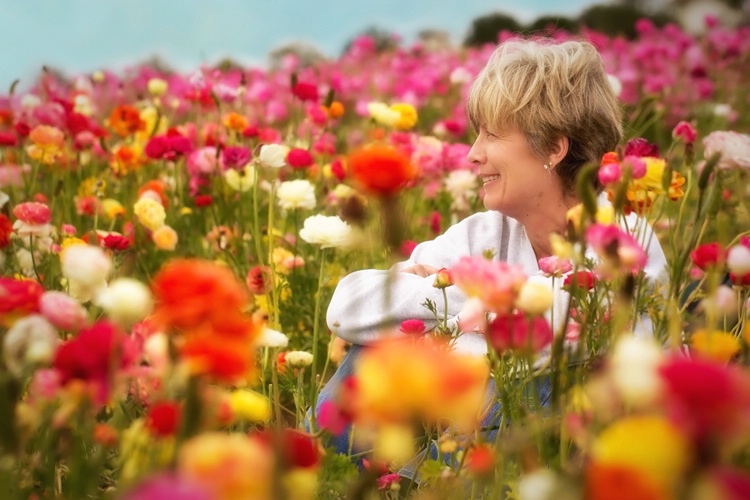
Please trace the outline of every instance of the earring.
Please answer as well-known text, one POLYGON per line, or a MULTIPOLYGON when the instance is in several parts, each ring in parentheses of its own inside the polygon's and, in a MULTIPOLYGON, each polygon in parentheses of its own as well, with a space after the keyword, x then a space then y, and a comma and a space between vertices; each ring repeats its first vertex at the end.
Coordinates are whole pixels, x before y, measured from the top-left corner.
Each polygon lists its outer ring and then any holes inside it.
POLYGON ((545 163, 544 166, 543 164, 545 170, 549 172, 550 167, 549 165, 545 163))

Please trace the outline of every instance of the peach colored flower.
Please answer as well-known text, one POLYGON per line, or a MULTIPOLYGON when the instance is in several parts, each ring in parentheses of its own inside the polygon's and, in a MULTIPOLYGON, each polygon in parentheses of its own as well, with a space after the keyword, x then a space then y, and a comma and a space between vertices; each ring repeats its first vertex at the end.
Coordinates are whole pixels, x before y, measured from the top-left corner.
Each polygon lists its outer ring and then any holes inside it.
POLYGON ((527 278, 523 271, 518 267, 502 262, 489 260, 481 257, 463 257, 450 269, 455 285, 470 297, 476 297, 480 299, 488 310, 499 313, 511 311, 518 292, 527 278))
POLYGON ((158 249, 168 251, 174 251, 178 242, 178 234, 173 228, 167 225, 163 225, 152 232, 152 239, 158 249))

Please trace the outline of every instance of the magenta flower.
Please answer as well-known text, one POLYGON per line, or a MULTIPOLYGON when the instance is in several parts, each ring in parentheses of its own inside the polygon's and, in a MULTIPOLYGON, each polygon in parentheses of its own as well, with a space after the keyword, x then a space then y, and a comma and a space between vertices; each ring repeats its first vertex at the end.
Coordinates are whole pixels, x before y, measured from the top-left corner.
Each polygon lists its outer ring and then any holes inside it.
POLYGON ((425 332, 425 325, 423 321, 416 319, 410 319, 402 322, 399 329, 403 333, 409 335, 420 335, 425 332))
POLYGON ((625 145, 624 156, 629 156, 631 155, 639 157, 659 157, 659 147, 655 144, 649 143, 647 139, 638 137, 630 140, 625 145))
POLYGON ((676 140, 680 140, 686 144, 690 144, 694 143, 697 138, 697 132, 695 128, 688 122, 684 121, 680 121, 674 128, 672 132, 672 137, 676 140))
POLYGON ((601 165, 599 169, 597 174, 600 181, 602 185, 607 186, 619 182, 622 176, 622 172, 619 163, 606 163, 608 164, 601 165))
POLYGON ((318 423, 322 429, 324 429, 334 435, 337 436, 342 434, 351 421, 350 417, 335 403, 329 400, 322 403, 320 406, 317 417, 318 423))
POLYGON ((220 160, 220 165, 224 171, 231 169, 239 170, 245 167, 250 162, 252 154, 249 148, 242 146, 229 146, 222 149, 220 160))

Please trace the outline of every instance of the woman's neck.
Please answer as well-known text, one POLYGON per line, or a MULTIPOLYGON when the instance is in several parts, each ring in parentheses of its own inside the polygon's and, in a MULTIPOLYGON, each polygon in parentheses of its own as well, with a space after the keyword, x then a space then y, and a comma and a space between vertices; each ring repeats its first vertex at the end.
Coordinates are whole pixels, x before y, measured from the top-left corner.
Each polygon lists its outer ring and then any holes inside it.
POLYGON ((559 199, 537 205, 524 214, 520 215, 517 219, 523 226, 527 236, 538 260, 552 255, 552 247, 550 241, 550 236, 553 232, 565 236, 567 228, 567 210, 580 203, 576 196, 561 196, 559 199))

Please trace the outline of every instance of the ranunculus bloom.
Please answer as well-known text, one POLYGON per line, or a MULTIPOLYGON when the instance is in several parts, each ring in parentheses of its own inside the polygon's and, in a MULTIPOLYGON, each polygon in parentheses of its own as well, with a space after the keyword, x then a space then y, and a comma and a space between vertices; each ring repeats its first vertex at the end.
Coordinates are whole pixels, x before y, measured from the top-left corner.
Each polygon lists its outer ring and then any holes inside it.
POLYGON ((42 315, 33 314, 17 320, 5 334, 3 340, 3 355, 7 369, 14 375, 19 377, 29 368, 38 364, 47 363, 52 360, 59 341, 56 329, 42 315))
POLYGON ((702 270, 707 270, 711 267, 722 266, 726 260, 726 250, 719 242, 712 242, 710 243, 702 244, 690 253, 690 256, 694 264, 702 270))
POLYGON ((44 291, 43 287, 37 282, 32 280, 20 280, 12 278, 0 277, 0 324, 8 327, 17 319, 31 313, 39 311, 39 301, 44 291))
POLYGON ((543 282, 535 281, 533 276, 527 282, 522 285, 515 302, 515 306, 527 314, 534 315, 540 315, 550 309, 553 303, 553 292, 549 285, 543 282))
POLYGON ((298 234, 304 241, 322 248, 330 248, 349 247, 353 242, 353 237, 352 228, 338 216, 313 215, 304 220, 303 227, 298 234))
POLYGON ((270 268, 267 266, 255 266, 249 270, 246 279, 246 284, 251 293, 257 295, 263 295, 268 291, 271 285, 270 280, 270 268))
POLYGON ((83 330, 74 338, 62 344, 57 351, 54 362, 54 366, 60 374, 62 385, 74 380, 79 380, 89 383, 93 391, 94 401, 98 404, 105 404, 109 399, 109 392, 113 376, 122 368, 132 365, 136 358, 136 352, 134 342, 112 324, 106 321, 99 321, 89 328, 83 330))
POLYGON ((250 161, 252 157, 252 153, 249 148, 242 146, 229 146, 222 149, 221 153, 220 162, 221 167, 225 171, 228 169, 237 169, 235 170, 243 169, 250 161))
POLYGON ((299 148, 293 148, 288 152, 286 162, 292 167, 296 169, 302 169, 310 166, 314 163, 314 159, 312 155, 308 150, 299 148))
POLYGON ((47 291, 39 298, 39 308, 42 315, 55 326, 59 329, 76 332, 80 329, 85 326, 88 320, 88 315, 86 309, 75 299, 64 292, 56 291, 47 291))
POLYGON ((358 148, 349 155, 348 162, 349 170, 357 183, 365 190, 380 196, 389 196, 399 191, 405 184, 413 179, 417 173, 416 169, 411 162, 408 156, 394 146, 379 143, 375 143, 358 148))
POLYGON ((562 285, 567 286, 576 286, 586 291, 590 290, 595 286, 599 279, 592 271, 579 271, 566 276, 562 285))
POLYGON ((133 205, 133 212, 136 216, 141 224, 150 230, 153 231, 164 225, 166 217, 166 212, 163 205, 159 201, 143 196, 133 205))
POLYGON ((586 229, 585 238, 587 243, 599 256, 610 271, 616 271, 621 267, 623 271, 636 273, 647 263, 647 255, 641 246, 632 236, 613 224, 607 225, 597 223, 591 225, 586 229))
POLYGON ((716 330, 699 329, 691 334, 690 339, 690 344, 691 352, 697 357, 723 363, 729 362, 741 349, 741 344, 739 339, 734 335, 728 332, 716 330))
POLYGON ((425 325, 423 321, 416 319, 410 319, 402 322, 399 329, 403 333, 409 335, 420 335, 425 332, 425 325))
POLYGON ((131 278, 121 277, 111 282, 109 286, 99 292, 95 298, 96 304, 103 309, 112 321, 125 328, 129 328, 137 322, 145 318, 153 310, 153 297, 148 287, 139 281, 131 278))
POLYGON ((317 86, 311 83, 307 82, 297 82, 292 89, 292 93, 298 98, 303 101, 317 101, 319 97, 317 86))
POLYGON ((0 214, 0 249, 7 247, 10 243, 10 237, 12 233, 13 229, 13 225, 10 220, 4 214, 0 214))
POLYGON ((20 220, 28 224, 40 225, 49 223, 51 219, 51 212, 48 206, 42 203, 34 202, 24 202, 15 206, 12 213, 20 220))
POLYGON ((687 144, 693 144, 697 138, 697 132, 695 128, 688 122, 684 121, 680 121, 674 128, 672 132, 672 137, 677 140, 677 139, 687 144))
POLYGON ((547 320, 540 316, 528 317, 522 313, 514 313, 500 314, 488 324, 486 334, 491 344, 496 351, 501 354, 508 351, 515 351, 528 354, 536 353, 551 343, 553 336, 551 328, 547 320))
POLYGON ((313 209, 316 205, 315 190, 315 186, 307 180, 301 179, 296 180, 285 181, 280 184, 277 191, 278 203, 281 208, 285 210, 290 210, 299 208, 308 210, 313 209))
POLYGON ((597 174, 600 182, 605 186, 616 183, 620 180, 622 176, 622 172, 619 163, 608 163, 600 166, 597 174))
POLYGON ((742 276, 750 274, 750 248, 743 245, 735 245, 727 251, 726 261, 729 272, 737 276, 742 276))
POLYGON ((177 232, 171 227, 167 225, 163 225, 152 232, 152 239, 157 249, 168 251, 174 251, 179 240, 177 232))
POLYGON ((65 249, 61 256, 61 262, 62 272, 65 277, 87 287, 97 285, 108 278, 111 267, 111 262, 109 258, 101 248, 88 245, 74 245, 65 249))
POLYGON ((259 165, 271 168, 280 168, 286 165, 286 159, 289 149, 287 146, 276 144, 266 144, 261 146, 258 158, 259 165))
POLYGON ((629 140, 626 144, 623 157, 631 155, 639 157, 659 157, 659 150, 658 145, 650 143, 645 138, 638 137, 629 140))
POLYGON ((146 428, 157 436, 162 437, 175 435, 179 428, 181 417, 181 408, 178 402, 171 401, 161 401, 150 406, 145 417, 145 422, 146 428))
POLYGON ((462 257, 450 270, 455 285, 470 297, 476 297, 480 299, 488 310, 499 313, 504 313, 511 310, 518 291, 526 280, 526 276, 520 268, 504 262, 488 260, 482 257, 462 257))
POLYGON ((112 233, 108 233, 102 240, 102 246, 110 250, 117 251, 123 251, 127 250, 130 246, 130 239, 123 235, 112 233))
POLYGON ((545 275, 558 277, 571 271, 572 269, 572 264, 570 260, 565 258, 561 258, 556 256, 550 256, 539 259, 538 264, 540 269, 545 275))
POLYGON ((703 138, 704 154, 707 159, 717 153, 722 154, 716 168, 727 170, 737 168, 750 169, 750 135, 740 133, 732 131, 715 131, 703 138))
POLYGON ((131 135, 138 131, 145 129, 146 123, 141 119, 139 110, 133 106, 129 105, 120 105, 113 110, 109 117, 109 126, 114 132, 122 137, 126 137, 131 135))

